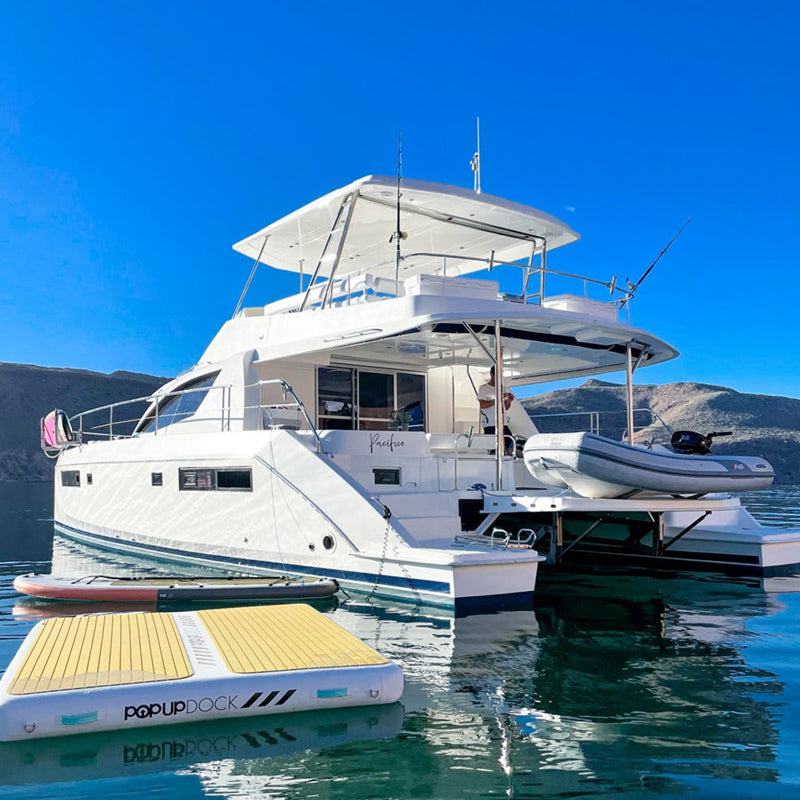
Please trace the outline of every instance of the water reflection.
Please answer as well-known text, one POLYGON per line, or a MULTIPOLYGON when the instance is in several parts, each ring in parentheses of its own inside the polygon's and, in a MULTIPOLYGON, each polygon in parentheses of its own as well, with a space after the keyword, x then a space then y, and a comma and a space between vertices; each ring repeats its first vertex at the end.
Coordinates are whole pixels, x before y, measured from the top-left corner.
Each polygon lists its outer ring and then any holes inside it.
POLYGON ((603 576, 573 592, 551 585, 539 593, 536 610, 542 626, 534 707, 548 714, 537 725, 537 737, 549 738, 552 718, 569 730, 571 741, 578 742, 585 761, 595 778, 662 784, 683 775, 764 781, 776 781, 775 748, 778 738, 774 702, 787 688, 777 674, 747 664, 745 650, 752 619, 774 613, 781 607, 774 599, 746 583, 680 579, 658 582, 649 577, 603 576))
POLYGON ((362 740, 396 737, 402 728, 403 706, 397 703, 388 706, 320 711, 268 716, 257 719, 215 721, 18 742, 0 743, 3 781, 10 784, 49 783, 140 776, 147 773, 166 772, 225 762, 238 762, 241 772, 270 772, 265 762, 298 754, 311 749, 331 748, 362 740))
POLYGON ((406 763, 431 762, 437 766, 423 781, 415 774, 417 797, 486 796, 501 792, 514 796, 565 796, 604 795, 610 787, 670 791, 686 791, 698 780, 776 782, 779 777, 775 749, 779 738, 776 702, 787 690, 777 673, 746 663, 751 620, 780 611, 780 603, 748 583, 677 579, 666 583, 647 577, 603 577, 594 584, 587 577, 578 587, 555 583, 538 591, 535 610, 451 619, 421 619, 403 611, 367 610, 344 606, 336 611, 337 620, 402 664, 408 680, 404 731, 418 734, 402 743, 406 763), (453 771, 470 775, 468 781, 452 783, 453 771))
POLYGON ((53 530, 52 514, 53 504, 53 484, 37 482, 0 482, 0 562, 42 562, 49 561, 51 557, 53 530))
MULTIPOLYGON (((498 796, 551 798, 677 796, 692 792, 703 797, 787 797, 796 751, 800 677, 795 656, 800 637, 794 606, 800 606, 800 578, 726 580, 717 575, 664 578, 630 571, 541 577, 532 609, 457 618, 407 606, 381 606, 351 597, 325 613, 401 666, 407 682, 401 708, 380 710, 378 725, 348 723, 349 738, 296 735, 292 747, 275 734, 273 718, 235 732, 236 748, 208 751, 186 747, 175 760, 170 749, 137 748, 144 757, 116 771, 115 791, 136 791, 133 778, 149 772, 165 797, 172 780, 192 778, 195 796, 304 798, 312 794, 327 797, 465 798, 498 796), (247 750, 251 741, 262 742, 265 734, 276 740, 276 749, 247 750)), ((107 741, 116 754, 108 761, 101 746, 62 750, 63 742, 41 757, 75 770, 59 780, 76 782, 66 795, 86 796, 86 780, 105 781, 127 746, 122 734, 107 741), (95 754, 82 762, 75 753, 95 754)), ((164 565, 135 561, 57 541, 54 558, 65 574, 131 574, 125 570, 165 570, 164 565)), ((23 604, 9 589, 18 564, 0 566, 0 666, 6 665, 33 621, 7 613, 23 604)), ((182 741, 161 728, 136 732, 144 743, 182 741)), ((222 723, 207 723, 203 741, 224 734, 222 723)), ((26 770, 24 781, 44 781, 45 770, 26 770)), ((0 755, 0 764, 19 764, 28 757, 0 755)), ((194 742, 194 726, 180 726, 181 735, 194 742)))

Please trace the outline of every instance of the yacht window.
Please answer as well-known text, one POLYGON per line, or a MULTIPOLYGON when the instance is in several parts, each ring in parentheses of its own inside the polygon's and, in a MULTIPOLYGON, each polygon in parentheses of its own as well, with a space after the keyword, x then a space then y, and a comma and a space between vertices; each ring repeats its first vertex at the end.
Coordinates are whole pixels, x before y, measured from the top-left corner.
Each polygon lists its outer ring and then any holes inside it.
POLYGON ((61 484, 65 487, 80 487, 80 472, 77 470, 61 470, 61 484))
POLYGON ((400 468, 373 468, 373 480, 376 485, 400 485, 400 468))
POLYGON ((201 377, 180 386, 174 392, 159 400, 157 408, 159 412, 151 411, 136 432, 148 432, 157 430, 192 416, 198 409, 205 398, 219 373, 215 373, 201 377))
POLYGON ((425 406, 425 380, 424 375, 404 373, 397 373, 397 401, 395 419, 398 429, 404 430, 421 431, 425 430, 424 410, 425 406))
POLYGON ((216 487, 215 474, 215 470, 211 469, 187 469, 181 468, 179 471, 179 489, 193 491, 197 490, 202 491, 214 490, 216 487))
POLYGON ((399 430, 425 431, 426 378, 423 374, 396 372, 380 372, 347 368, 334 368, 320 367, 317 374, 318 388, 318 411, 317 424, 320 429, 399 430))
POLYGON ((394 374, 368 372, 359 370, 358 375, 358 398, 359 430, 386 430, 394 405, 394 374))
POLYGON ((353 369, 325 368, 320 367, 318 371, 318 421, 320 429, 353 429, 354 425, 353 374, 353 369))
POLYGON ((251 471, 248 467, 247 469, 217 469, 217 489, 231 489, 248 490, 252 489, 252 475, 251 471))
POLYGON ((252 472, 250 468, 179 468, 179 489, 185 491, 252 490, 252 472))

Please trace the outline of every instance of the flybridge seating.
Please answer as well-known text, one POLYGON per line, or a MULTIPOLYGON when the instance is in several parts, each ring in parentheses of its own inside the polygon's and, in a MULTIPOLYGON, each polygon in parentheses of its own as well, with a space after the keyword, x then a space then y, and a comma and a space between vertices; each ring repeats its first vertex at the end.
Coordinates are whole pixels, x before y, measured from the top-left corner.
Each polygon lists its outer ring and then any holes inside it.
POLYGON ((327 307, 338 307, 399 297, 427 295, 468 298, 486 300, 496 300, 503 297, 499 292, 499 285, 497 281, 448 277, 444 275, 418 274, 406 279, 399 287, 399 292, 394 280, 369 273, 355 273, 334 280, 331 289, 326 282, 315 285, 306 293, 297 294, 262 307, 249 307, 241 309, 242 316, 251 317, 301 311, 302 300, 308 296, 307 311, 327 307))
POLYGON ((327 282, 315 284, 306 291, 262 306, 241 308, 240 316, 254 317, 346 306, 395 298, 423 295, 484 300, 500 300, 517 303, 538 305, 549 309, 591 314, 604 319, 614 319, 628 295, 609 301, 595 300, 583 295, 565 293, 547 297, 541 302, 545 286, 544 275, 598 284, 609 289, 613 284, 584 277, 551 270, 541 272, 539 292, 530 293, 527 289, 531 272, 520 294, 500 292, 498 281, 446 276, 446 272, 434 274, 415 274, 398 285, 394 279, 377 276, 369 272, 349 274, 333 280, 332 285, 327 282))

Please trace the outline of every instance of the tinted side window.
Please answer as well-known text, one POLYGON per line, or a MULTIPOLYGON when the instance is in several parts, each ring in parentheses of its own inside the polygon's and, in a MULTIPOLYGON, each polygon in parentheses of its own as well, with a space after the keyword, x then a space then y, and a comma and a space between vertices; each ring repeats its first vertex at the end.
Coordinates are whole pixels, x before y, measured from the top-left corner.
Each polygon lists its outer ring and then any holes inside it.
POLYGON ((152 412, 138 429, 138 432, 147 432, 160 429, 191 416, 196 412, 207 395, 219 372, 213 374, 196 379, 181 386, 159 401, 157 414, 152 412))

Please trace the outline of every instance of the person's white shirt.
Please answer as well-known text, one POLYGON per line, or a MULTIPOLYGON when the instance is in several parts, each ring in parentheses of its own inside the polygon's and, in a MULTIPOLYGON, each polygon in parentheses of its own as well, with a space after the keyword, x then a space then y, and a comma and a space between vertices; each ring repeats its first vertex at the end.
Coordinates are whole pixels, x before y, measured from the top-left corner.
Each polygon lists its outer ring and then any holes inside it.
POLYGON ((485 383, 479 387, 477 397, 481 406, 481 419, 482 429, 484 430, 488 427, 496 427, 497 419, 495 400, 495 386, 489 383, 485 383))
MULTIPOLYGON (((497 424, 497 416, 495 404, 495 398, 496 388, 494 380, 493 370, 488 381, 479 387, 477 397, 481 411, 481 418, 482 430, 485 432, 487 427, 496 428, 497 424)), ((504 392, 504 406, 507 411, 513 399, 513 395, 509 392, 504 392)))

